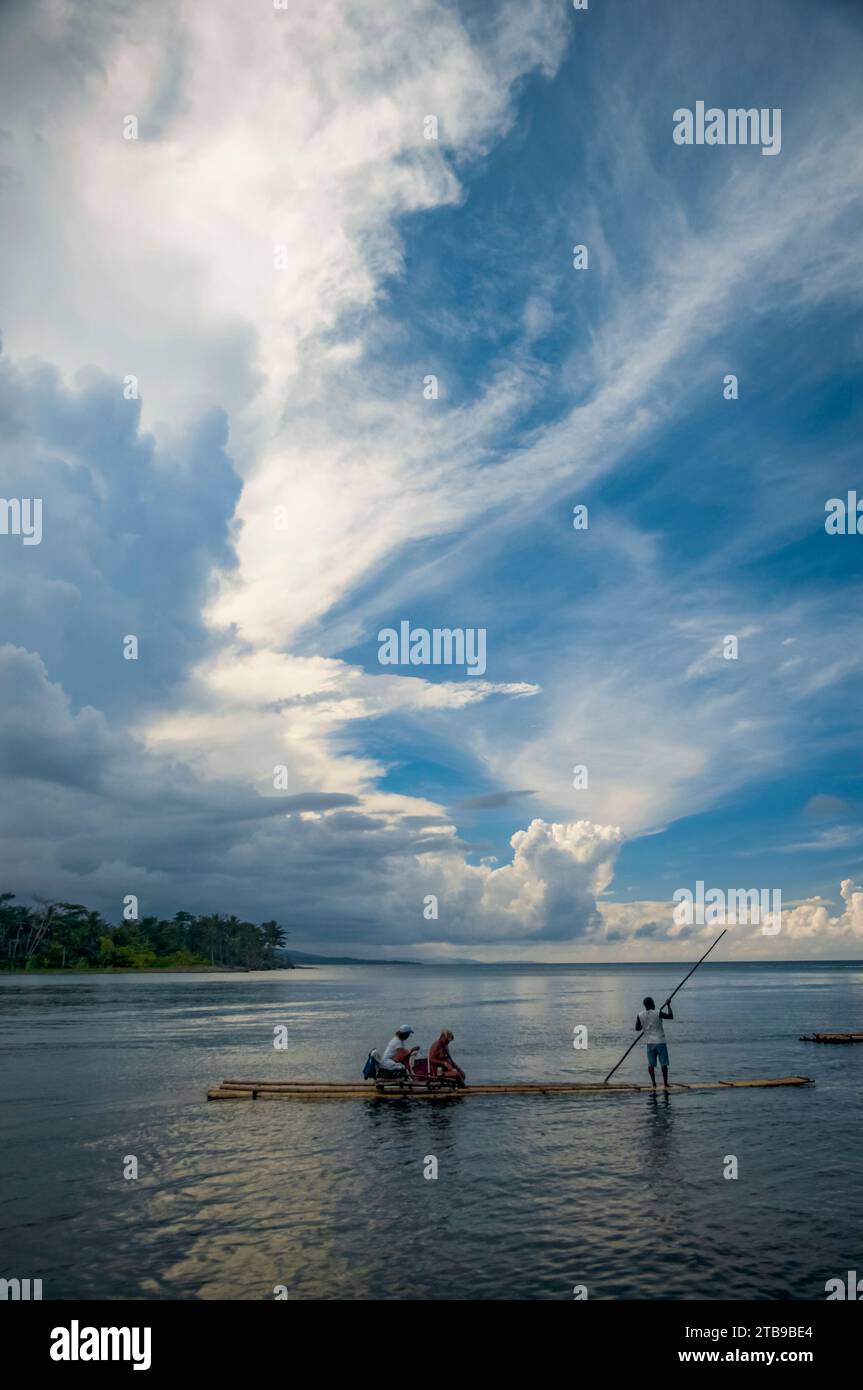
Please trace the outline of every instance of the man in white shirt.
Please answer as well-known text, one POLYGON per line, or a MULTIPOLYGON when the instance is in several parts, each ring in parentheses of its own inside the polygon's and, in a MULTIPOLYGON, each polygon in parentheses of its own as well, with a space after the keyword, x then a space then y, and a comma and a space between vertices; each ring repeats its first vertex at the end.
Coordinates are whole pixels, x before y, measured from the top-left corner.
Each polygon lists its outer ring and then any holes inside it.
POLYGON ((657 1010, 653 999, 648 996, 643 1001, 644 1009, 637 1014, 635 1028, 643 1032, 647 1050, 648 1069, 653 1088, 656 1089, 655 1067, 658 1059, 661 1066, 664 1088, 668 1089, 668 1070, 669 1062, 667 1045, 662 1020, 670 1020, 674 1017, 669 1001, 665 1002, 659 1011, 657 1010))
POLYGON ((381 1056, 376 1058, 379 1067, 384 1071, 391 1072, 395 1075, 411 1074, 413 1055, 419 1051, 419 1047, 407 1048, 405 1044, 414 1031, 409 1025, 401 1025, 398 1029, 381 1056))

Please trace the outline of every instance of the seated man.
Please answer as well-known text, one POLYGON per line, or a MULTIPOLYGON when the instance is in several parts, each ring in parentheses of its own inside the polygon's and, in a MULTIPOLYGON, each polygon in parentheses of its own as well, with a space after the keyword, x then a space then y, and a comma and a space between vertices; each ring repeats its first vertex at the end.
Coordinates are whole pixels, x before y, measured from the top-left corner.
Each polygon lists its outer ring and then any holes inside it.
POLYGON ((429 1072, 434 1077, 457 1081, 459 1085, 465 1085, 465 1073, 452 1059, 449 1050, 449 1043, 455 1038, 451 1030, 444 1029, 440 1035, 431 1045, 428 1055, 429 1072))
POLYGON ((381 1056, 375 1058, 382 1073, 391 1073, 394 1077, 401 1076, 410 1076, 412 1072, 412 1056, 419 1051, 418 1046, 408 1049, 405 1045, 414 1030, 407 1025, 401 1025, 398 1029, 381 1056))

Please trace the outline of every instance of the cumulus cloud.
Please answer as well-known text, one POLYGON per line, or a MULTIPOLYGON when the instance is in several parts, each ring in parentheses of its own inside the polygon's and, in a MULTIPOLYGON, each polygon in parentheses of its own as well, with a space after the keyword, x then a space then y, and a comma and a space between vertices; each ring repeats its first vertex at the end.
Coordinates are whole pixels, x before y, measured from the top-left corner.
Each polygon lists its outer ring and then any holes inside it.
MULTIPOLYGON (((511 837, 512 862, 472 864, 455 826, 433 802, 425 814, 403 814, 419 800, 316 791, 262 794, 231 779, 200 775, 187 764, 115 730, 101 712, 86 707, 74 712, 61 688, 49 680, 41 659, 14 646, 0 647, 0 680, 9 696, 0 713, 0 766, 9 792, 2 809, 6 885, 23 897, 33 894, 89 902, 116 919, 124 895, 136 892, 144 912, 217 909, 284 921, 296 943, 341 947, 358 940, 374 954, 394 947, 421 954, 442 949, 536 959, 677 959, 697 954, 717 932, 714 926, 685 928, 673 923, 671 902, 605 902, 624 835, 619 827, 588 822, 550 823, 537 817, 511 837), (438 919, 425 919, 423 908, 429 893, 438 897, 438 919)), ((731 926, 730 958, 756 959, 853 954, 863 937, 863 890, 849 878, 842 883, 842 913, 818 897, 784 908, 780 934, 765 936, 757 926, 731 926)))
POLYGON ((432 882, 442 884, 441 900, 451 929, 449 938, 460 941, 506 940, 522 943, 538 940, 572 941, 590 934, 601 923, 595 898, 608 887, 623 835, 618 827, 598 826, 584 820, 569 824, 550 824, 536 817, 527 828, 512 835, 513 862, 498 867, 461 865, 440 861, 429 866, 432 882))
MULTIPOLYGON (((643 941, 645 958, 668 959, 697 958, 725 926, 729 933, 721 948, 726 958, 734 960, 852 959, 858 956, 863 933, 863 890, 851 878, 843 880, 840 887, 842 911, 830 910, 836 906, 818 896, 784 906, 778 916, 767 912, 759 922, 728 919, 721 913, 707 925, 682 926, 673 920, 673 902, 600 903, 599 909, 604 925, 604 939, 611 947, 625 943, 631 956, 638 957, 637 944, 643 941)), ((599 952, 599 958, 609 958, 610 953, 599 952)))
POLYGON ((853 953, 857 951, 863 935, 863 889, 850 878, 842 881, 840 890, 843 907, 841 913, 831 914, 830 905, 817 896, 782 911, 782 932, 793 942, 813 941, 853 953))
POLYGON ((319 791, 262 797, 250 788, 238 792, 235 782, 200 778, 187 764, 151 751, 110 727, 103 714, 87 707, 74 714, 62 689, 49 680, 41 659, 16 647, 0 647, 0 678, 11 697, 0 712, 0 764, 11 792, 3 811, 8 876, 14 868, 16 890, 88 901, 115 917, 125 893, 137 893, 145 912, 174 910, 182 903, 277 916, 302 940, 348 940, 361 933, 374 943, 576 940, 599 925, 595 898, 608 887, 622 836, 619 829, 578 822, 567 826, 536 820, 512 837, 513 863, 496 868, 469 865, 454 826, 440 814, 402 816, 392 801, 383 814, 367 814, 356 796, 319 791), (440 919, 426 922, 421 909, 429 892, 439 897, 440 919))

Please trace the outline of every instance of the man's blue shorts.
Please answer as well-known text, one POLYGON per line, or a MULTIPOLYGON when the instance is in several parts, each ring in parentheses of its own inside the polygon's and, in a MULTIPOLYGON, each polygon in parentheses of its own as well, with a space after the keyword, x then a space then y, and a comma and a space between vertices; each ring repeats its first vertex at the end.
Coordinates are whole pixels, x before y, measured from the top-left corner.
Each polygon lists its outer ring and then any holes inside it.
POLYGON ((667 1045, 663 1043, 654 1045, 647 1045, 647 1059, 649 1067, 655 1067, 658 1059, 659 1066, 668 1067, 669 1063, 667 1045))

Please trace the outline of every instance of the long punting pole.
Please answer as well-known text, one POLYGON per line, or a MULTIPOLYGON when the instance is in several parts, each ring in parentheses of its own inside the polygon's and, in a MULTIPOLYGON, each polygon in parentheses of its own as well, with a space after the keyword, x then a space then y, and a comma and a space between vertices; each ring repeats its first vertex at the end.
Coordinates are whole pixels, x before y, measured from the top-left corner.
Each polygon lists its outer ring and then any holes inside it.
MULTIPOLYGON (((683 986, 699 966, 715 947, 726 933, 727 927, 720 934, 704 954, 696 963, 660 1008, 666 1006, 683 986)), ((640 1040, 637 1035, 617 1064, 604 1078, 603 1085, 606 1084, 640 1040)))

